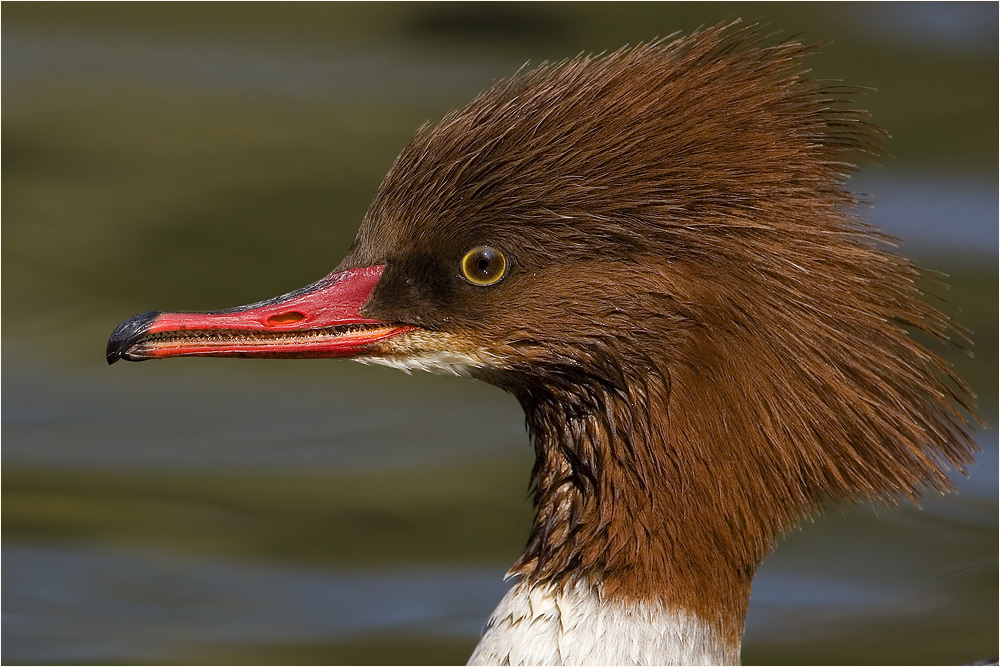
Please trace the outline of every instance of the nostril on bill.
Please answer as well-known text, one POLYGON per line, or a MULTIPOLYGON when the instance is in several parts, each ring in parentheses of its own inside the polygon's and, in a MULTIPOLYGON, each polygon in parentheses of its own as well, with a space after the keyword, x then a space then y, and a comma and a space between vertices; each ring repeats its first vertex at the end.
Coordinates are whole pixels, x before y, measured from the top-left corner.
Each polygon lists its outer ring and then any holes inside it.
POLYGON ((295 311, 271 316, 266 319, 266 324, 270 326, 295 323, 305 319, 306 315, 301 312, 295 311))

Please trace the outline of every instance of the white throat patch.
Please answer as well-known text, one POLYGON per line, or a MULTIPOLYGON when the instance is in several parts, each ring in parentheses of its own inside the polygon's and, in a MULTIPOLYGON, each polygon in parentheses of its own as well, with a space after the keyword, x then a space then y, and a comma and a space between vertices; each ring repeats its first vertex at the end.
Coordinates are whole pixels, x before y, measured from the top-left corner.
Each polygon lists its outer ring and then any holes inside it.
POLYGON ((377 352, 352 358, 360 363, 385 365, 409 373, 415 370, 425 371, 437 374, 470 377, 472 369, 494 365, 498 362, 491 354, 470 344, 468 340, 451 334, 417 329, 379 342, 377 346, 377 352))
POLYGON ((397 354, 381 356, 356 356, 354 360, 364 364, 375 364, 387 366, 409 373, 415 370, 444 375, 453 375, 467 377, 471 376, 471 369, 483 366, 482 360, 464 354, 445 351, 436 352, 422 352, 411 354, 397 354))

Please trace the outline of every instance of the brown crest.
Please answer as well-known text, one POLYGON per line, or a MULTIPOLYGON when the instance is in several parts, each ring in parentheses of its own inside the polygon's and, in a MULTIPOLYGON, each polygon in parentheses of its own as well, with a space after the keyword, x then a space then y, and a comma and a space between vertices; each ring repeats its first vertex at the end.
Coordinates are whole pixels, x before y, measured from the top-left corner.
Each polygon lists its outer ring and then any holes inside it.
POLYGON ((883 133, 849 102, 854 92, 806 78, 803 59, 811 49, 796 42, 763 45, 756 28, 727 23, 686 37, 537 67, 500 82, 410 141, 385 179, 345 266, 388 265, 368 311, 446 333, 497 362, 474 373, 515 393, 525 410, 538 457, 533 478, 537 517, 525 552, 514 569, 525 578, 559 580, 570 571, 601 579, 609 595, 662 597, 668 604, 698 612, 739 642, 753 572, 781 534, 831 501, 916 499, 922 488, 949 491, 948 470, 972 463, 972 395, 946 362, 908 334, 917 331, 943 341, 956 334, 949 319, 922 300, 917 266, 886 248, 889 239, 862 222, 844 182, 861 156, 878 152, 883 133), (485 243, 508 254, 509 276, 489 289, 455 285, 442 278, 469 248, 485 243))

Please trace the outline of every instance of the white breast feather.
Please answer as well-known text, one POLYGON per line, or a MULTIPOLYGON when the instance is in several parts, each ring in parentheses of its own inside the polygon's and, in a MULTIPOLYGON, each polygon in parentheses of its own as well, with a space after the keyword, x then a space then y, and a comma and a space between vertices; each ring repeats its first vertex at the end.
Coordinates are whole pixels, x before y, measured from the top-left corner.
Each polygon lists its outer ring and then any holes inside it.
POLYGON ((546 584, 531 586, 519 582, 510 590, 492 615, 483 637, 469 661, 470 665, 669 665, 738 664, 739 647, 727 647, 702 620, 683 610, 670 610, 656 601, 645 601, 626 604, 608 600, 601 595, 599 586, 578 582, 561 590, 546 584))

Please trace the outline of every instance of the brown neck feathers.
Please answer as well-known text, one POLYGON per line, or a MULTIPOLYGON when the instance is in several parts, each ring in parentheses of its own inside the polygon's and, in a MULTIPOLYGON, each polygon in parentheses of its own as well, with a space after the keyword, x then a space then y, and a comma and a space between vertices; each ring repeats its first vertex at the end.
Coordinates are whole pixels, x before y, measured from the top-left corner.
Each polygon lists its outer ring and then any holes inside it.
POLYGON ((920 299, 918 268, 886 248, 886 239, 855 217, 856 199, 843 187, 857 157, 876 152, 884 134, 846 101, 850 91, 808 79, 802 61, 809 49, 795 42, 763 46, 755 29, 723 24, 682 39, 539 67, 499 83, 410 142, 387 177, 359 235, 360 262, 454 247, 455 255, 483 242, 509 253, 510 275, 489 292, 437 287, 414 318, 459 336, 498 361, 479 375, 515 393, 525 410, 537 453, 533 480, 538 517, 516 571, 530 580, 558 581, 570 573, 599 578, 609 595, 658 598, 717 623, 726 635, 740 637, 753 572, 780 535, 827 502, 913 500, 923 487, 948 491, 947 470, 971 464, 974 447, 967 424, 974 399, 946 362, 908 334, 944 341, 954 334, 950 320, 920 299), (448 317, 434 319, 442 302, 448 317))

